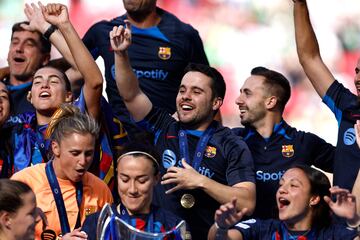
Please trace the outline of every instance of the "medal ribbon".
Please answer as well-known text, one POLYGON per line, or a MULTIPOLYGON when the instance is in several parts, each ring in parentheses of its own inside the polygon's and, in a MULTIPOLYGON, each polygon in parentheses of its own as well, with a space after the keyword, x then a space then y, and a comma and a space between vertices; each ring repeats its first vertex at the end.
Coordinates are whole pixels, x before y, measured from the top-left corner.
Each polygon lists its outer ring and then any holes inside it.
POLYGON ((216 122, 214 120, 205 131, 200 138, 196 147, 196 149, 192 163, 191 162, 189 155, 189 150, 186 131, 181 129, 178 134, 179 138, 180 157, 185 159, 187 163, 193 167, 196 171, 198 171, 203 158, 203 155, 208 142, 210 138, 215 130, 215 126, 216 122))
MULTIPOLYGON (((64 202, 59 184, 55 174, 52 162, 54 161, 49 161, 46 165, 45 169, 46 171, 46 175, 52 191, 55 201, 58 212, 60 222, 61 226, 62 235, 66 235, 64 234, 71 232, 67 216, 66 208, 65 207, 64 202)), ((77 203, 79 210, 76 224, 75 228, 77 228, 81 226, 80 215, 80 208, 82 200, 83 192, 83 188, 82 181, 80 181, 76 183, 76 195, 77 203)))
MULTIPOLYGON (((137 219, 135 218, 130 218, 130 217, 127 210, 123 205, 124 204, 120 204, 120 215, 121 215, 123 220, 129 224, 137 229, 139 229, 139 225, 137 219)), ((145 226, 146 226, 145 231, 147 232, 154 233, 154 218, 153 213, 151 208, 150 211, 146 220, 145 226)))
POLYGON ((46 131, 47 125, 43 125, 45 126, 40 127, 37 132, 36 135, 36 139, 35 143, 39 150, 43 159, 42 158, 42 162, 48 162, 47 151, 48 150, 50 145, 50 141, 45 139, 44 136, 44 131, 46 131))

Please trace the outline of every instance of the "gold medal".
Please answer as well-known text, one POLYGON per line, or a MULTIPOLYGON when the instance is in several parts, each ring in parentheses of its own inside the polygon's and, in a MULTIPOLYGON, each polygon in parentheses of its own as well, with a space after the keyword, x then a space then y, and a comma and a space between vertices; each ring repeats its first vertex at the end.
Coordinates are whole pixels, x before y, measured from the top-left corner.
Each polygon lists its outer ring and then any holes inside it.
POLYGON ((193 207, 195 203, 195 199, 193 195, 189 194, 186 194, 182 195, 182 196, 180 200, 181 206, 188 209, 193 207))

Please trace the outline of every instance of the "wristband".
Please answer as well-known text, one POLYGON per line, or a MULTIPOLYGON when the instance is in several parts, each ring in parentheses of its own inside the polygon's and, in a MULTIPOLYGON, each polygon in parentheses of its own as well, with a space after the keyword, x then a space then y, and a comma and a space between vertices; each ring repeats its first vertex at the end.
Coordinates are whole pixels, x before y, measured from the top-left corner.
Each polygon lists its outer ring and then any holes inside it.
POLYGON ((53 32, 58 28, 54 25, 50 25, 50 27, 44 32, 43 36, 46 40, 50 40, 49 39, 53 32))

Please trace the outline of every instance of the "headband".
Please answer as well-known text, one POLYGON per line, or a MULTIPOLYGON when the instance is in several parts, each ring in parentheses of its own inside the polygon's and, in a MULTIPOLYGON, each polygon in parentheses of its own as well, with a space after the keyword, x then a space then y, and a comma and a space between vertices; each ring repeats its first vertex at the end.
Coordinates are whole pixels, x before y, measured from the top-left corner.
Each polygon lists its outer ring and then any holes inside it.
POLYGON ((125 153, 120 156, 117 160, 117 164, 118 163, 120 159, 126 156, 138 154, 144 155, 150 158, 157 166, 159 169, 159 164, 157 160, 151 155, 148 153, 141 151, 132 151, 125 153))

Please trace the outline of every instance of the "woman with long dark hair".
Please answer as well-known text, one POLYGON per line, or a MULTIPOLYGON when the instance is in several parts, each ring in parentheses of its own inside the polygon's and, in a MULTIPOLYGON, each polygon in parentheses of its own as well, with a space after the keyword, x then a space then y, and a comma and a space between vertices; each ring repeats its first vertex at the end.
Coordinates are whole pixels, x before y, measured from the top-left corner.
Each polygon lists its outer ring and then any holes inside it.
POLYGON ((356 230, 346 226, 333 224, 331 221, 333 213, 340 217, 345 218, 349 226, 356 226, 360 221, 359 217, 356 212, 356 198, 347 190, 336 187, 330 188, 330 183, 325 174, 313 168, 306 166, 297 166, 287 170, 281 178, 279 187, 276 196, 277 203, 279 211, 279 220, 272 219, 266 220, 259 220, 251 219, 243 222, 239 222, 246 210, 247 209, 237 212, 234 206, 236 199, 233 202, 222 205, 215 213, 215 223, 209 231, 208 240, 219 239, 243 240, 250 239, 254 240, 259 239, 288 240, 292 239, 297 240, 301 240, 355 239, 358 234, 356 230), (331 195, 337 199, 334 203, 331 199, 331 195))

